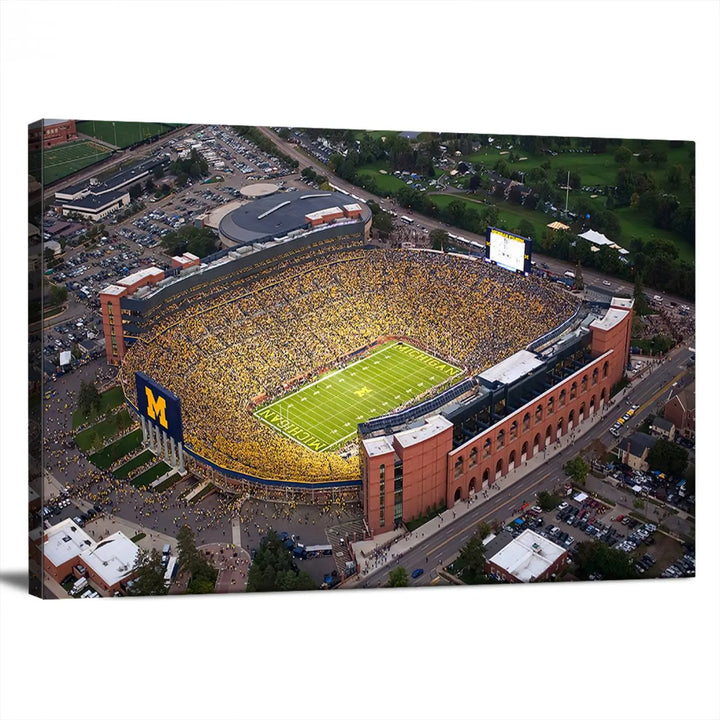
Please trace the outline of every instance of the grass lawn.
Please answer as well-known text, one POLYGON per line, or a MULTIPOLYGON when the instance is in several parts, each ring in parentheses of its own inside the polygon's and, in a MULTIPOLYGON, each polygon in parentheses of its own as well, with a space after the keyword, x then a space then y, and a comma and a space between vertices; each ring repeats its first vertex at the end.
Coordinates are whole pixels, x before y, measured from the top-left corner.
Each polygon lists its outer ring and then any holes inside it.
POLYGON ((101 395, 101 407, 99 413, 82 414, 78 409, 73 413, 72 420, 73 430, 87 422, 91 422, 99 416, 105 414, 108 410, 118 406, 124 402, 124 398, 121 387, 118 384, 101 395))
POLYGON ((166 490, 173 486, 182 477, 177 473, 175 473, 162 482, 161 484, 156 486, 154 489, 157 492, 161 492, 166 490))
POLYGON ((127 410, 124 407, 122 410, 107 417, 103 420, 77 434, 75 440, 78 447, 83 451, 88 451, 92 446, 93 440, 96 434, 103 440, 116 434, 122 427, 129 428, 132 422, 127 410))
POLYGON ((389 163, 381 161, 376 162, 365 165, 358 169, 358 174, 373 177, 380 193, 387 194, 397 191, 405 186, 405 182, 392 175, 389 163), (380 169, 387 170, 387 175, 380 173, 380 169))
POLYGON ((130 484, 136 487, 143 487, 148 485, 155 480, 169 471, 170 467, 162 461, 152 466, 144 472, 130 481, 130 484))
POLYGON ((130 433, 104 448, 100 451, 90 456, 90 460, 93 464, 102 469, 107 469, 116 461, 126 455, 140 447, 142 443, 142 429, 138 428, 130 433))
POLYGON ((113 474, 115 478, 123 479, 127 478, 132 471, 150 461, 154 454, 149 450, 145 450, 115 470, 113 474))
POLYGON ((96 121, 77 121, 76 126, 78 133, 97 138, 118 147, 123 148, 168 131, 178 126, 161 123, 96 121))
MULTIPOLYGON (((539 211, 533 211, 526 208, 492 198, 491 202, 500 210, 497 224, 499 228, 511 231, 517 231, 521 220, 526 220, 533 225, 534 231, 533 238, 536 239, 540 237, 546 225, 554 219, 539 211)), ((485 204, 467 197, 461 196, 431 193, 431 197, 439 208, 446 207, 455 200, 461 201, 469 208, 473 208, 479 211, 485 204)))
POLYGON ((445 382, 458 374, 461 370, 406 343, 389 342, 370 355, 295 391, 255 411, 257 418, 310 450, 327 451, 345 442, 356 434, 357 424, 389 412, 426 391, 445 382))
POLYGON ((29 161, 30 173, 39 179, 40 173, 41 154, 42 152, 43 175, 44 184, 48 184, 67 176, 110 156, 110 151, 105 147, 91 141, 77 141, 30 153, 29 161))

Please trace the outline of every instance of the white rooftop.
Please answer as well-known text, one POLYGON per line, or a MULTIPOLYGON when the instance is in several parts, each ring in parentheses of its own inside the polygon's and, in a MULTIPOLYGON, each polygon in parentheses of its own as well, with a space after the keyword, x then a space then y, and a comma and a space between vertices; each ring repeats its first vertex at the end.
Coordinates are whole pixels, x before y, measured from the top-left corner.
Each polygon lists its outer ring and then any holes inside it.
POLYGON ((611 306, 616 308, 629 309, 633 307, 634 303, 633 299, 627 298, 613 297, 611 302, 611 306))
POLYGON ((315 219, 321 219, 325 216, 338 213, 343 214, 342 211, 338 206, 327 208, 309 213, 305 217, 312 220, 315 219))
POLYGON ((588 241, 597 245, 611 245, 614 243, 604 235, 591 229, 577 236, 579 237, 588 240, 588 241))
POLYGON ((128 287, 138 282, 147 277, 162 275, 163 271, 155 266, 141 269, 134 273, 120 280, 116 283, 128 287))
POLYGON ((90 568, 110 586, 122 580, 132 572, 139 549, 137 545, 120 531, 118 531, 83 551, 80 556, 80 560, 86 567, 90 568))
POLYGON ((537 578, 544 572, 559 558, 567 552, 561 547, 531 530, 526 530, 515 539, 488 560, 523 582, 529 582, 537 578))
POLYGON ((343 206, 345 210, 352 211, 360 211, 362 210, 361 206, 357 203, 350 203, 352 204, 347 204, 343 206))
POLYGON ((491 382, 497 381, 505 384, 509 384, 522 377, 538 367, 542 364, 542 360, 538 358, 532 353, 526 350, 521 350, 494 366, 480 374, 480 377, 491 382))
POLYGON ((623 320, 628 315, 628 311, 619 309, 612 308, 607 311, 604 317, 593 321, 590 325, 591 328, 596 328, 602 330, 608 330, 614 327, 623 320))
POLYGON ((43 548, 44 555, 56 567, 76 557, 94 543, 88 534, 68 518, 49 528, 45 534, 46 539, 43 548))
POLYGON ((363 444, 368 456, 372 457, 374 456, 386 454, 393 451, 393 447, 391 443, 392 436, 383 436, 383 437, 363 439, 363 444))
POLYGON ((400 445, 404 448, 410 447, 440 433, 448 428, 452 428, 453 424, 448 419, 441 415, 437 415, 425 418, 425 425, 420 427, 400 432, 395 434, 395 438, 400 445))
POLYGON ((127 290, 127 288, 117 285, 113 284, 108 286, 100 292, 103 294, 116 295, 120 295, 124 294, 127 290))

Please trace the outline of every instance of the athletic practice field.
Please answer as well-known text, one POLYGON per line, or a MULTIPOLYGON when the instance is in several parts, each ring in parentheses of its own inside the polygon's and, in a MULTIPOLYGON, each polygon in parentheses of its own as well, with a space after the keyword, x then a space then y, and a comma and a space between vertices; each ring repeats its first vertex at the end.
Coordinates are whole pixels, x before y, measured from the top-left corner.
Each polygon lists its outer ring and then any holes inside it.
POLYGON ((133 122, 119 121, 115 122, 109 121, 90 121, 77 121, 76 126, 78 132, 104 141, 120 148, 124 148, 147 139, 164 133, 177 126, 160 123, 133 122))
POLYGON ((30 154, 30 172, 39 180, 40 174, 40 161, 42 152, 44 167, 44 183, 49 184, 61 178, 65 177, 107 157, 111 154, 107 147, 98 144, 91 141, 72 142, 41 150, 36 151, 30 154))
POLYGON ((431 388, 442 384, 463 371, 406 343, 390 342, 376 350, 372 354, 341 369, 327 374, 317 381, 287 395, 255 411, 254 416, 312 451, 323 451, 335 449, 356 434, 357 425, 373 417, 384 415, 431 388))

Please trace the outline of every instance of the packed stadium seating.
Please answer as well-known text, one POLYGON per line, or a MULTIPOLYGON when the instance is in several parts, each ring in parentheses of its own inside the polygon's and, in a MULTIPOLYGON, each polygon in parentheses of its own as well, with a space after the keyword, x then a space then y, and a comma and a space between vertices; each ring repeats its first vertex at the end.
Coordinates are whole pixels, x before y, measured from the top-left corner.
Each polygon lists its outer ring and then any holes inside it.
POLYGON ((538 279, 514 275, 478 260, 411 250, 370 250, 350 247, 341 252, 324 253, 322 247, 264 269, 236 286, 229 280, 204 288, 185 304, 180 297, 160 323, 130 348, 120 372, 126 396, 135 403, 134 372, 141 370, 177 394, 182 401, 185 441, 196 453, 218 465, 256 477, 311 483, 357 479, 359 472, 357 456, 345 459, 334 453, 314 453, 262 424, 252 414, 254 397, 277 397, 285 392, 289 380, 300 377, 311 378, 321 369, 342 364, 343 358, 383 336, 401 336, 474 374, 490 367, 571 316, 579 303, 574 297, 538 279))

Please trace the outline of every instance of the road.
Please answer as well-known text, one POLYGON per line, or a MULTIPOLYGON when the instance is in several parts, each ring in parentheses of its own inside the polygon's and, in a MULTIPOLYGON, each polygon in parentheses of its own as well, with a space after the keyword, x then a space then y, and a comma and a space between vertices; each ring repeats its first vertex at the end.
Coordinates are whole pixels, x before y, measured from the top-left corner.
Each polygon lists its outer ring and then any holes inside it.
MULTIPOLYGON (((321 174, 326 176, 330 182, 348 192, 376 202, 384 209, 393 209, 397 207, 394 200, 375 195, 362 188, 353 185, 333 174, 326 165, 299 149, 297 145, 284 140, 269 128, 259 127, 260 132, 270 139, 288 155, 299 162, 303 168, 309 166, 321 174)), ((586 285, 591 285, 604 292, 611 293, 628 293, 632 295, 633 286, 612 276, 607 276, 590 269, 583 269, 583 275, 586 285), (611 284, 603 286, 603 280, 611 284)), ((438 229, 461 235, 469 240, 485 243, 485 237, 471 233, 463 229, 450 226, 438 220, 424 216, 414 211, 413 216, 416 222, 429 230, 438 229)), ((566 270, 574 270, 575 266, 534 252, 533 257, 539 264, 545 263, 550 271, 561 276, 566 270)), ((644 288, 648 295, 662 295, 666 300, 688 305, 694 315, 694 306, 684 298, 669 296, 663 292, 652 288, 644 288)))
POLYGON ((552 454, 536 469, 476 507, 472 509, 415 546, 401 557, 372 572, 359 584, 363 587, 380 587, 386 585, 390 571, 400 563, 410 572, 416 568, 423 568, 426 572, 418 578, 410 580, 410 585, 429 585, 434 575, 430 570, 447 565, 471 537, 479 522, 496 520, 504 524, 512 514, 511 509, 519 506, 526 502, 534 502, 536 492, 551 489, 566 477, 562 466, 582 448, 599 439, 606 443, 611 437, 608 431, 617 418, 626 412, 625 400, 641 406, 634 416, 624 427, 624 435, 629 434, 627 429, 637 427, 647 416, 656 412, 658 403, 665 400, 673 382, 679 382, 686 373, 686 364, 692 353, 685 347, 674 352, 671 358, 653 368, 645 377, 635 381, 626 393, 616 397, 615 404, 593 428, 577 442, 568 445, 559 452, 552 454))

